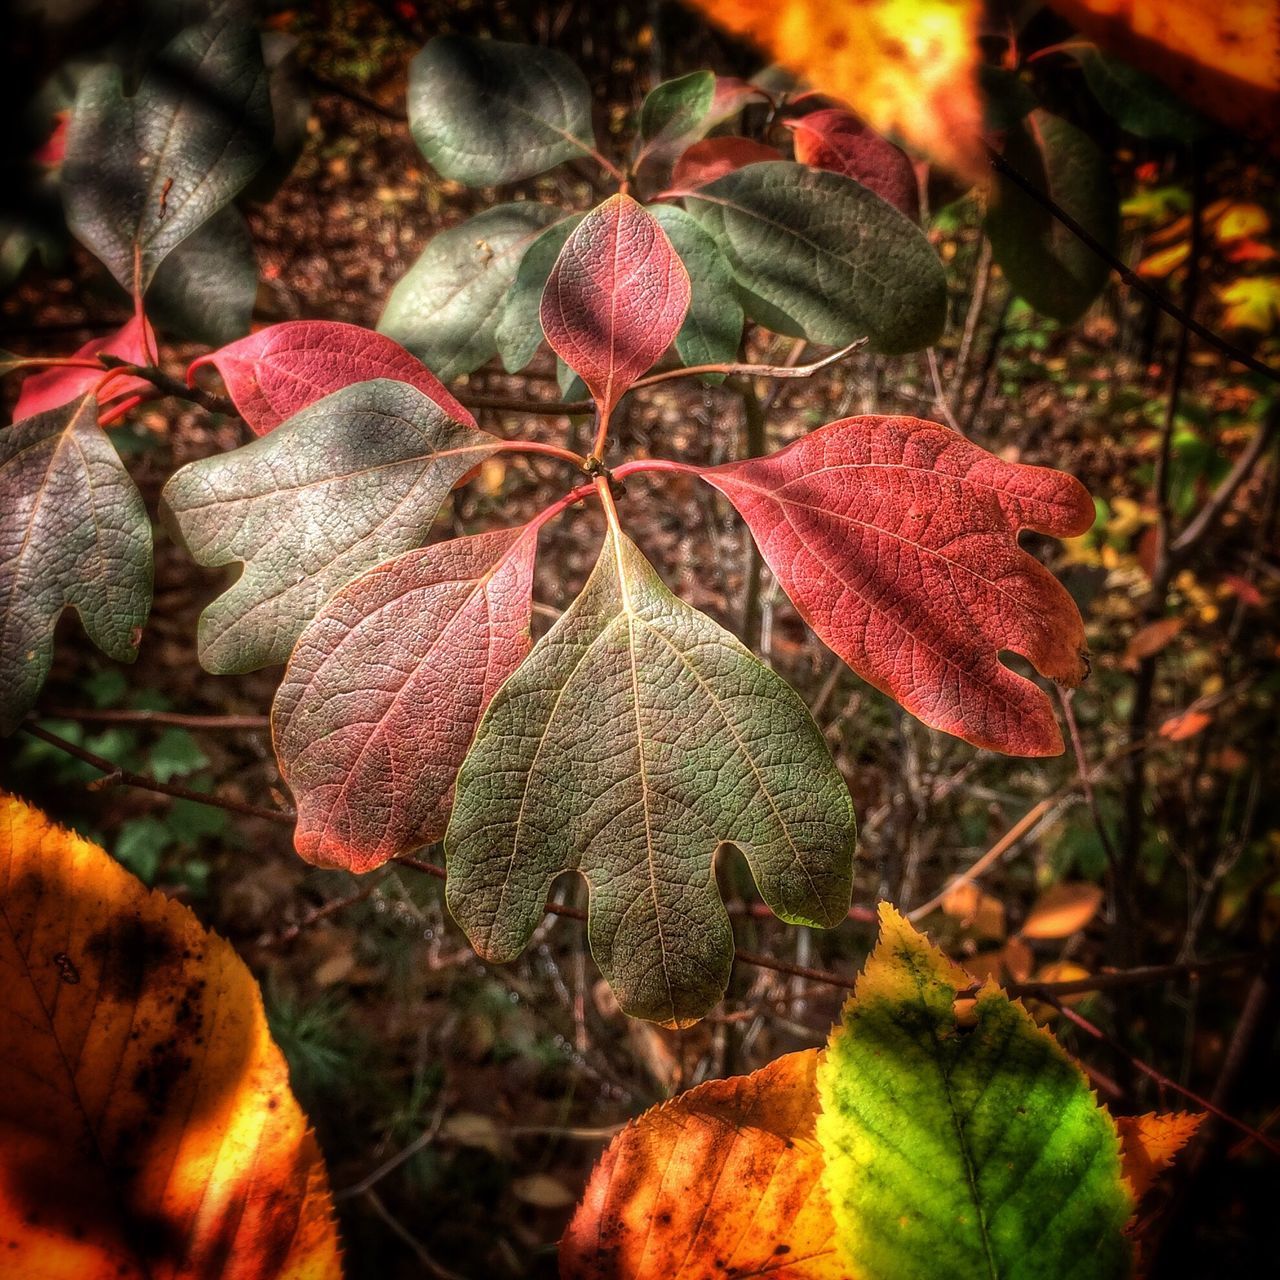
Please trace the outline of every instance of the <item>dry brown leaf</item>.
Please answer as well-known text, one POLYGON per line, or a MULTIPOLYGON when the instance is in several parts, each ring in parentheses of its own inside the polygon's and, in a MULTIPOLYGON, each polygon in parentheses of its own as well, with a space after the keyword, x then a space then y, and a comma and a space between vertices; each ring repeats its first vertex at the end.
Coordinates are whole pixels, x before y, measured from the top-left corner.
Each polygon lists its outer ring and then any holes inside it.
POLYGON ((820 1181, 824 1161, 814 1134, 819 1102, 815 1081, 816 1049, 784 1056, 749 1076, 711 1081, 643 1114, 613 1140, 592 1175, 583 1200, 561 1242, 561 1280, 701 1280, 710 1275, 768 1276, 773 1280, 847 1280, 836 1250, 833 1221, 820 1181))
POLYGON ((844 101, 879 133, 896 133, 936 161, 973 182, 984 182, 989 172, 981 139, 982 109, 977 87, 979 0, 689 0, 692 5, 735 34, 750 39, 822 93, 844 101))
POLYGON ((1186 627, 1186 619, 1178 617, 1169 617, 1156 620, 1139 629, 1130 639, 1122 659, 1122 665, 1126 670, 1135 671, 1140 661, 1161 652, 1186 627))
POLYGON ((270 1037, 257 984, 228 943, 203 929, 189 909, 145 887, 105 853, 12 797, 0 796, 0 1204, 0 1254, 6 1274, 54 1280, 136 1280, 162 1275, 175 1280, 327 1280, 340 1274, 338 1243, 323 1160, 289 1087, 286 1063, 270 1037))
POLYGON ((1100 885, 1084 882, 1056 884, 1043 893, 1033 905, 1020 932, 1020 937, 1035 939, 1056 939, 1065 938, 1085 927, 1093 918, 1102 904, 1104 893, 1100 885))
POLYGON ((1280 127, 1280 8, 1271 0, 1077 0, 1050 0, 1050 5, 1087 36, 1141 70, 1156 77, 1204 113, 1275 148, 1280 127))
POLYGON ((971 881, 963 881, 945 893, 942 903, 944 913, 959 921, 963 927, 978 937, 998 941, 1005 937, 1005 909, 1002 901, 983 891, 971 881))
POLYGON ((1176 1112, 1163 1114, 1151 1113, 1135 1117, 1115 1117, 1121 1138, 1123 1171, 1133 1190, 1135 1199, 1140 1199, 1150 1187, 1159 1173, 1171 1166, 1177 1153, 1190 1141, 1205 1118, 1205 1113, 1176 1112))

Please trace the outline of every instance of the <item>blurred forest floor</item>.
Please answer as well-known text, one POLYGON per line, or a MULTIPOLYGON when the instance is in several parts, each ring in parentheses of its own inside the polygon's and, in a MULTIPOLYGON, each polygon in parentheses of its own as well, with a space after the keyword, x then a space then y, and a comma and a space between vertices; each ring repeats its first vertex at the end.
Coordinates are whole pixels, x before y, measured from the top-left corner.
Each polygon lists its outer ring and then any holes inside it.
MULTIPOLYGON (((859 355, 811 379, 763 387, 770 448, 830 419, 868 411, 954 419, 979 443, 1007 458, 1067 468, 1098 498, 1100 522, 1084 539, 1035 546, 1072 589, 1089 623, 1093 676, 1071 699, 1083 758, 1004 759, 925 729, 855 677, 812 637, 766 576, 759 649, 805 696, 851 784, 862 828, 855 905, 918 908, 1002 840, 979 884, 923 918, 932 935, 978 973, 1067 977, 1118 963, 1180 963, 1244 953, 1249 964, 1078 1003, 1124 1053, 1056 1020, 1053 1027, 1118 1112, 1191 1105, 1135 1068, 1131 1054, 1273 1135, 1280 1131, 1275 989, 1257 986, 1280 933, 1280 786, 1276 760, 1280 635, 1276 460, 1258 467, 1217 534, 1180 570, 1156 615, 1148 607, 1152 477, 1178 333, 1171 323, 1114 287, 1073 330, 1037 318, 994 278, 983 308, 970 308, 981 243, 972 198, 942 207, 931 233, 947 264, 954 304, 935 379, 927 358, 859 355), (1112 851, 1130 842, 1140 870, 1139 934, 1121 941, 1104 908, 1066 936, 1020 937, 1030 909, 1052 885, 1103 884, 1112 851), (1135 690, 1151 685, 1134 750, 1135 690), (1250 991, 1264 1005, 1241 1031, 1250 991), (973 338, 957 369, 967 315, 973 338)), ((120 787, 92 787, 98 772, 22 735, 0 762, 3 783, 98 840, 145 880, 181 897, 235 944, 262 982, 272 1025, 329 1160, 351 1276, 551 1276, 555 1243, 595 1159, 615 1127, 673 1091, 824 1040, 842 993, 802 979, 739 964, 723 1007, 693 1029, 671 1033, 622 1018, 590 961, 581 921, 548 917, 522 960, 504 968, 479 963, 444 909, 439 881, 401 867, 357 879, 308 867, 292 851, 287 827, 120 787)), ((585 208, 593 197, 585 181, 555 173, 496 194, 443 181, 422 162, 403 120, 406 62, 430 35, 446 28, 556 44, 578 60, 597 89, 599 118, 616 137, 655 81, 700 66, 749 75, 759 63, 673 4, 400 6, 352 2, 280 10, 271 25, 297 37, 313 100, 304 154, 278 193, 249 212, 263 275, 256 320, 326 317, 374 326, 388 292, 434 233, 496 200, 546 192, 585 208)), ((136 668, 114 665, 86 644, 73 615, 64 617, 40 723, 121 766, 258 805, 286 805, 264 722, 280 672, 214 678, 195 661, 196 618, 224 577, 197 567, 161 533, 154 609, 136 668), (138 723, 143 711, 250 718, 237 730, 138 723)), ((1280 1178, 1257 1144, 1221 1124, 1164 1193, 1185 1209, 1168 1220, 1160 1274, 1231 1275, 1265 1259, 1280 1178)), ((622 515, 672 588, 732 629, 741 629, 746 559, 743 530, 706 486, 633 483, 622 515)), ((1229 469, 1261 411, 1257 382, 1193 343, 1174 433, 1172 502, 1189 514, 1229 469)), ((658 452, 696 462, 728 459, 743 450, 742 402, 732 392, 680 382, 627 398, 615 421, 614 458, 658 452)), ((87 254, 77 250, 65 275, 30 268, 0 307, 3 346, 21 351, 66 352, 125 319, 87 254)), ((164 401, 115 434, 154 515, 160 485, 179 464, 244 442, 241 425, 164 401)), ((560 470, 526 457, 487 466, 444 518, 456 534, 523 520, 564 490, 560 470)), ((867 922, 819 935, 746 910, 734 922, 742 949, 853 974, 873 939, 867 922)), ((536 596, 543 629, 584 581, 603 531, 596 511, 572 512, 543 533, 536 596)), ((1223 155, 1205 177, 1212 198, 1249 199, 1276 214, 1275 172, 1223 155)), ((546 349, 523 376, 479 371, 464 392, 557 399, 554 364, 546 349)), ((482 426, 585 448, 589 422, 484 411, 482 426)), ((759 901, 736 854, 720 868, 729 900, 759 901)), ((1159 185, 1130 153, 1116 173, 1130 197, 1159 185)), ((794 359, 793 342, 754 335, 758 360, 794 359)), ((1132 217, 1122 253, 1131 262, 1148 250, 1132 217)), ((556 892, 575 903, 583 887, 565 876, 556 892)), ((1212 300, 1213 262, 1200 296, 1212 300)))

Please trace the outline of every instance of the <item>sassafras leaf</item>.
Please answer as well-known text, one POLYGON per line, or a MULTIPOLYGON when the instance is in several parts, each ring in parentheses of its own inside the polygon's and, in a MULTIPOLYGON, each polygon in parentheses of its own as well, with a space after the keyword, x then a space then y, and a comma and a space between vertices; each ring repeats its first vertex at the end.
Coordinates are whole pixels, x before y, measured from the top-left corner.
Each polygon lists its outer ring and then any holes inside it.
POLYGON ((789 687, 724 630, 670 593, 631 541, 610 535, 586 588, 491 702, 459 774, 454 812, 446 837, 448 904, 479 953, 500 962, 518 956, 539 921, 550 882, 564 869, 578 869, 591 887, 588 934, 593 955, 627 1013, 675 1026, 697 1020, 722 997, 732 957, 732 934, 713 876, 713 859, 720 844, 734 843, 746 857, 764 899, 784 920, 830 927, 844 919, 849 903, 854 824, 850 795, 808 711, 789 687))
POLYGON ((1094 505, 1081 484, 1066 473, 1002 461, 938 424, 903 417, 860 417, 828 424, 771 456, 713 468, 702 474, 732 501, 752 529, 765 559, 803 617, 824 641, 857 672, 928 724, 990 749, 1025 755, 1057 754, 1063 745, 1049 699, 1035 684, 1002 665, 997 654, 1006 648, 1024 656, 1044 675, 1067 684, 1080 683, 1087 671, 1083 622, 1067 591, 1016 542, 1022 528, 1068 538, 1082 533, 1094 522, 1094 505))
POLYGON ((308 862, 360 872, 439 839, 444 834, 457 771, 488 701, 528 652, 536 530, 525 528, 451 540, 408 553, 365 574, 337 593, 300 637, 271 710, 273 736, 282 774, 294 793, 298 811, 295 845, 308 862))
POLYGON ((214 673, 239 672, 286 660, 303 627, 335 591, 368 569, 423 542, 453 484, 501 446, 494 436, 449 418, 435 401, 404 383, 379 380, 349 386, 308 407, 269 434, 234 451, 188 464, 173 476, 163 490, 162 506, 195 560, 211 567, 243 561, 245 571, 200 617, 200 661, 214 673))

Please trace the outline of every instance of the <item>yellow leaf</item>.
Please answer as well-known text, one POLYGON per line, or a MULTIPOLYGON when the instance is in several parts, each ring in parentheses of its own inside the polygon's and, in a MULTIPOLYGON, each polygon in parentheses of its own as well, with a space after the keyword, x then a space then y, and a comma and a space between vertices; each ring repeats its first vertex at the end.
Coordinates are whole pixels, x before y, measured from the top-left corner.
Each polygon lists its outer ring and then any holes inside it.
POLYGON ((228 1280, 327 1280, 340 1274, 338 1246, 323 1159, 289 1088, 286 1063, 271 1040, 256 983, 227 942, 205 930, 187 908, 147 889, 106 854, 12 797, 0 795, 0 1249, 6 1274, 52 1280, 139 1280, 155 1276, 228 1280))
POLYGON ((847 1280, 836 1252, 833 1219, 820 1183, 823 1159, 815 1138, 818 1097, 815 1082, 817 1050, 786 1055, 751 1075, 707 1082, 642 1115, 614 1138, 593 1173, 582 1201, 560 1244, 561 1280, 700 1280, 712 1274, 723 1276, 767 1276, 774 1280, 847 1280))
POLYGON ((1236 203, 1228 206, 1224 211, 1215 229, 1216 238, 1221 242, 1226 243, 1266 234, 1270 228, 1270 217, 1260 205, 1248 203, 1236 203))
POLYGON ((750 39, 822 93, 845 101, 876 130, 895 133, 941 164, 974 182, 984 182, 989 172, 981 140, 982 112, 976 81, 978 58, 977 27, 982 11, 980 0, 689 0, 712 19, 738 35, 750 39))
POLYGON ((1020 932, 1022 938, 1043 939, 1065 938, 1085 927, 1098 911, 1103 899, 1102 887, 1090 883, 1059 883, 1045 891, 1035 902, 1020 932))
POLYGON ((1146 73, 1159 78, 1199 110, 1273 147, 1277 146, 1277 102, 1280 97, 1280 7, 1270 0, 1073 0, 1051 0, 1049 4, 1087 36, 1146 73))
POLYGON ((1223 324, 1231 328, 1255 330, 1264 334, 1272 332, 1280 315, 1280 276, 1257 276, 1239 279, 1215 291, 1219 299, 1224 305, 1223 324))
POLYGON ((1161 1114, 1151 1113, 1136 1117, 1115 1117, 1121 1138, 1123 1173, 1133 1189, 1135 1199, 1140 1199, 1150 1187, 1159 1173, 1171 1166, 1176 1155, 1194 1135, 1205 1117, 1205 1113, 1174 1112, 1161 1114))
POLYGON ((1188 241, 1182 241, 1147 256, 1138 263, 1136 269, 1137 274, 1144 277, 1160 279, 1166 277, 1179 267, 1188 259, 1190 252, 1190 245, 1188 241))

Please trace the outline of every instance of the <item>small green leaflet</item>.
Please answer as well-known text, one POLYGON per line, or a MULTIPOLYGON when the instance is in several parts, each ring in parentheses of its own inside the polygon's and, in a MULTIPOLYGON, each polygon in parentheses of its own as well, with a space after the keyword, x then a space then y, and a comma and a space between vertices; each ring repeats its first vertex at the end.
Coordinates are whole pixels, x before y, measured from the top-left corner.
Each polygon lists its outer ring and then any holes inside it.
POLYGON ((707 1012, 723 996, 732 958, 732 932, 714 880, 713 863, 718 846, 732 842, 744 853, 765 902, 787 921, 830 928, 844 919, 850 900, 854 820, 849 792, 804 704, 788 686, 718 625, 672 595, 629 538, 611 533, 584 591, 499 691, 484 717, 460 772, 446 844, 448 905, 480 955, 501 962, 518 956, 540 919, 550 883, 566 868, 577 868, 590 885, 588 935, 593 955, 627 1013, 669 1025, 686 1025, 707 1012))
POLYGON ((306 408, 268 434, 236 450, 186 465, 168 481, 161 503, 194 560, 209 567, 244 561, 244 572, 200 617, 199 658, 207 670, 219 674, 247 671, 286 660, 301 631, 334 592, 366 570, 422 543, 454 483, 501 446, 494 436, 449 418, 429 397, 403 383, 378 380, 351 385, 306 408))
POLYGON ((923 233, 906 216, 855 181, 838 174, 783 161, 750 164, 703 186, 680 192, 689 211, 716 240, 743 291, 747 313, 774 331, 840 346, 867 335, 877 351, 896 354, 929 346, 942 334, 946 310, 946 283, 941 263, 923 233))
POLYGON ((712 71, 699 71, 658 84, 645 98, 640 112, 640 131, 646 142, 651 142, 664 136, 677 139, 696 130, 710 111, 716 89, 716 77, 712 71))
MULTIPOLYGON (((996 260, 1014 291, 1042 315, 1069 324, 1079 319, 1102 290, 1110 273, 1107 263, 1008 178, 998 174, 983 225, 996 260)), ((1037 109, 1020 125, 1008 130, 1003 158, 1025 178, 1046 193, 1107 248, 1114 249, 1119 229, 1118 200, 1105 155, 1085 133, 1053 114, 1037 109)))
MULTIPOLYGON (((650 208, 688 271, 692 287, 690 309, 675 340, 676 351, 685 366, 731 362, 737 359, 744 323, 744 314, 728 264, 715 241, 692 216, 677 207, 663 204, 650 208)), ((723 374, 703 375, 709 383, 723 381, 723 374)))
POLYGON ((1190 142, 1206 137, 1213 129, 1206 119, 1156 79, 1091 46, 1076 51, 1088 87, 1101 106, 1127 131, 1141 138, 1169 138, 1184 142, 1190 142))
POLYGON ((241 191, 267 159, 274 128, 259 34, 228 5, 202 24, 182 31, 156 56, 133 96, 125 96, 121 71, 106 65, 88 72, 80 86, 70 126, 61 180, 69 223, 74 234, 103 261, 126 290, 145 289, 168 254, 241 191))
POLYGON ((55 625, 64 608, 75 607, 89 637, 110 657, 124 662, 135 659, 141 628, 149 612, 152 587, 152 531, 143 501, 110 440, 97 423, 97 400, 88 395, 0 431, 0 733, 11 733, 34 703, 51 665, 55 625))
POLYGON ((508 373, 515 373, 526 367, 537 351, 544 338, 539 311, 543 291, 563 245, 585 215, 574 214, 554 223, 541 233, 524 254, 495 332, 497 350, 508 373))
POLYGON ((1132 1207, 1122 1171, 1116 1124, 1098 1104, 1082 1072, 1022 1008, 990 982, 977 995, 972 1028, 957 1026, 955 997, 971 980, 887 904, 880 905, 881 935, 817 1069, 822 1108, 817 1127, 826 1162, 823 1183, 837 1224, 837 1242, 858 1280, 919 1280, 940 1275, 952 1280, 1111 1280, 1129 1273, 1129 1246, 1123 1232, 1132 1207))
POLYGON ((475 186, 506 183, 537 174, 575 156, 588 155, 594 150, 590 89, 580 69, 565 55, 553 50, 500 41, 444 36, 431 40, 409 65, 408 112, 412 136, 427 160, 443 177, 475 186))
POLYGON ((436 376, 446 383, 480 367, 497 352, 496 333, 521 262, 546 228, 566 215, 559 210, 533 201, 496 206, 436 236, 392 291, 377 328, 421 359, 436 376))

